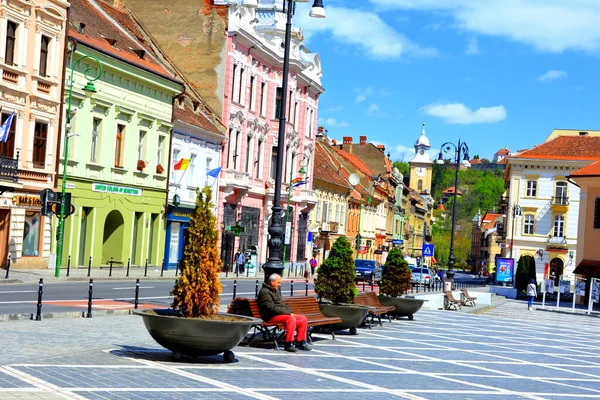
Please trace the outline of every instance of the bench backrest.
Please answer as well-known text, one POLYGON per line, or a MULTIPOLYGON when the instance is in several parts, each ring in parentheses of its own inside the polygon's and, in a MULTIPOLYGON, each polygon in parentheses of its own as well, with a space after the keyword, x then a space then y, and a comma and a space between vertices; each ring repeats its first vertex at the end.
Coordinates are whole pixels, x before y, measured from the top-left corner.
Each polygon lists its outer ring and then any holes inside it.
POLYGON ((463 288, 462 291, 463 296, 467 299, 477 299, 474 297, 470 296, 466 288, 463 288))
POLYGON ((284 297, 284 301, 287 306, 291 309, 293 313, 298 314, 308 315, 313 314, 321 314, 317 299, 315 297, 307 296, 297 296, 295 297, 284 297))
POLYGON ((239 298, 233 299, 228 308, 228 313, 254 317, 255 318, 262 319, 261 315, 259 310, 257 301, 255 299, 239 298))
POLYGON ((453 297, 453 293, 450 291, 444 291, 446 297, 448 301, 459 303, 462 301, 456 299, 453 297))

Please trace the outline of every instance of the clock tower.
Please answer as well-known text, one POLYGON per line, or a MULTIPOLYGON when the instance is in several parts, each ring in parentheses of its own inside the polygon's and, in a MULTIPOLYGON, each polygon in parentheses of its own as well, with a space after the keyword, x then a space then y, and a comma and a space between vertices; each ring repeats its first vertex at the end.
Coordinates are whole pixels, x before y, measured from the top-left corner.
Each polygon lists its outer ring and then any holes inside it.
POLYGON ((431 190, 433 169, 433 163, 430 157, 429 152, 431 146, 429 140, 425 134, 425 124, 424 122, 421 134, 414 146, 415 148, 415 156, 409 161, 410 171, 410 180, 409 187, 420 193, 426 193, 430 194, 431 190))

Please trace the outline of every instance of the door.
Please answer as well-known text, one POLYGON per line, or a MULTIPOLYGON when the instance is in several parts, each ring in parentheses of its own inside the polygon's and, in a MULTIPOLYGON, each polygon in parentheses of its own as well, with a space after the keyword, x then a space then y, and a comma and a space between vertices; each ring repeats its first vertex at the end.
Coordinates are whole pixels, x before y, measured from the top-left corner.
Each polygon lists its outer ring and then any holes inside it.
POLYGON ((0 209, 0 267, 5 269, 7 265, 7 261, 9 253, 9 241, 10 219, 10 209, 0 209))
POLYGON ((563 275, 564 269, 564 265, 563 261, 559 258, 555 258, 550 261, 550 276, 549 278, 554 280, 555 286, 558 286, 560 277, 563 275))

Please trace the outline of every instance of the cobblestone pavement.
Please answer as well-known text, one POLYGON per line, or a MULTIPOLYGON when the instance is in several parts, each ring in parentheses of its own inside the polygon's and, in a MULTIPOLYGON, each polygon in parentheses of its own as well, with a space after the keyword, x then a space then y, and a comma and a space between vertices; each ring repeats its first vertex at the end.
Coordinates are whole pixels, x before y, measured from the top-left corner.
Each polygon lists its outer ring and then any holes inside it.
POLYGON ((172 362, 170 354, 150 338, 140 317, 127 315, 87 318, 64 318, 39 321, 10 321, 0 323, 0 399, 111 399, 326 399, 338 398, 363 400, 396 398, 415 399, 551 399, 600 398, 600 319, 581 316, 537 311, 529 312, 523 302, 507 301, 500 306, 476 315, 450 311, 418 311, 414 321, 400 320, 370 329, 360 329, 357 336, 340 333, 334 342, 329 335, 315 334, 314 351, 291 354, 257 347, 236 347, 236 361, 226 365, 219 356, 172 362))

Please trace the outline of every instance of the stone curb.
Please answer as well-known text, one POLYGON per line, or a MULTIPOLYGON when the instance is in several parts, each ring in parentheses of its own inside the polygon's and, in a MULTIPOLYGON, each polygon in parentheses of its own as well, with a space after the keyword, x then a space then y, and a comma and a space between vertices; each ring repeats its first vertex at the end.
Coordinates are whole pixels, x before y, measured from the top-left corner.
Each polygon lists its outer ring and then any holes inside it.
MULTIPOLYGON (((59 318, 85 318, 87 313, 87 309, 86 311, 58 312, 47 312, 41 314, 41 320, 59 318)), ((27 314, 24 313, 20 314, 8 314, 0 315, 0 323, 5 322, 23 320, 35 320, 35 314, 33 313, 27 314)), ((91 317, 101 316, 124 315, 128 315, 132 314, 131 308, 126 310, 94 310, 91 317)))

